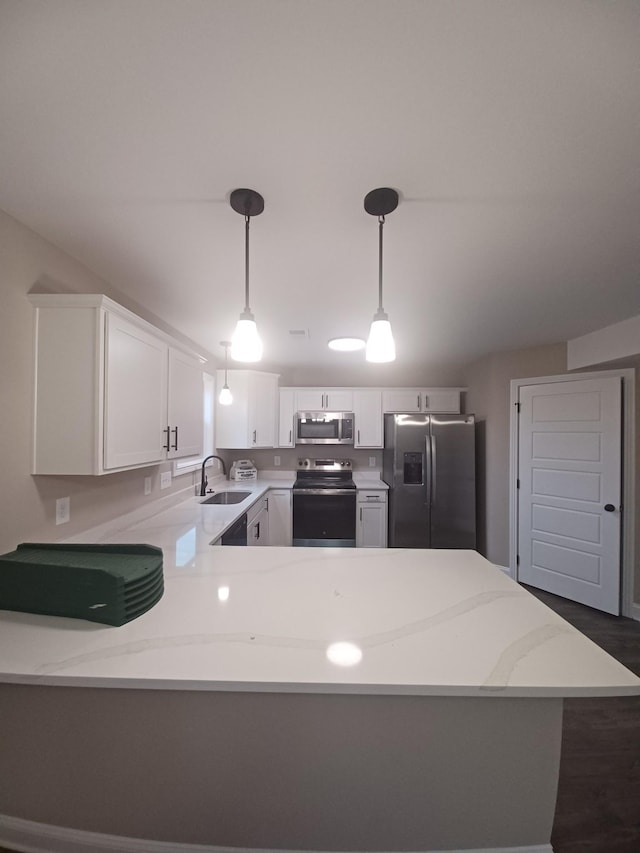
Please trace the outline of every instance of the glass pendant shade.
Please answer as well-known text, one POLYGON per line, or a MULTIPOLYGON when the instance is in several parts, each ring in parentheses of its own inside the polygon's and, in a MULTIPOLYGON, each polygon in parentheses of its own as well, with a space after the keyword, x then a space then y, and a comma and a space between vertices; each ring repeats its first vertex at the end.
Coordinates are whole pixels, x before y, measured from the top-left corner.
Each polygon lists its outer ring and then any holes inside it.
POLYGON ((396 357, 395 344, 388 316, 382 309, 379 309, 374 316, 370 329, 369 335, 366 346, 366 360, 370 362, 381 363, 394 361, 396 357))
POLYGON ((233 401, 233 397, 228 385, 227 367, 228 351, 231 344, 228 340, 219 342, 221 346, 224 347, 225 353, 224 380, 224 384, 219 394, 218 401, 221 405, 231 405, 233 401))
POLYGON ((233 360, 245 362, 256 362, 261 360, 263 351, 262 342, 258 333, 254 317, 252 313, 246 311, 241 314, 232 337, 231 348, 231 356, 233 360))
POLYGON ((233 401, 233 397, 231 391, 226 383, 221 390, 219 396, 218 400, 221 405, 231 405, 233 401))

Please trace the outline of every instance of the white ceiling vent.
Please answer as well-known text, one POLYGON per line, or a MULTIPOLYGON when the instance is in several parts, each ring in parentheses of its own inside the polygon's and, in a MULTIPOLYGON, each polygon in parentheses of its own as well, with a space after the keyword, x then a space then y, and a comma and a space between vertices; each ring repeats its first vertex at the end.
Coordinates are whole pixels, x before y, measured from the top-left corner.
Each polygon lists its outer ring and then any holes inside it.
POLYGON ((304 339, 310 339, 310 333, 308 329, 290 329, 289 334, 292 338, 301 340, 304 339))

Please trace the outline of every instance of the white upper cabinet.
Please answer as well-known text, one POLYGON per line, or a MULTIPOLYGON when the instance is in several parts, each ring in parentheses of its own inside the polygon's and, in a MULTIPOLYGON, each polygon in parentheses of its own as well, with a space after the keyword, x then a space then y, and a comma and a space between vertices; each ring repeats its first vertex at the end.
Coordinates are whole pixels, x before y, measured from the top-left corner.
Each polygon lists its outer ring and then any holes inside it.
POLYGON ((163 457, 163 443, 167 441, 166 431, 168 346, 164 342, 125 319, 115 315, 106 314, 104 430, 104 468, 110 470, 160 462, 163 457))
MULTIPOLYGON (((218 449, 246 449, 277 446, 278 388, 279 375, 251 370, 228 370, 227 375, 229 388, 233 398, 231 405, 225 406, 216 401, 215 443, 218 449)), ((221 388, 224 382, 224 370, 217 370, 217 387, 221 388)))
POLYGON ((33 473, 98 475, 158 463, 172 457, 199 454, 202 448, 202 411, 203 399, 202 370, 199 358, 181 348, 166 335, 104 296, 77 294, 39 294, 29 297, 35 308, 36 363, 33 473))
POLYGON ((460 413, 460 389, 454 388, 450 389, 446 388, 423 389, 417 388, 397 388, 383 390, 382 397, 383 411, 387 413, 400 412, 427 412, 460 413))
POLYGON ((182 351, 169 347, 168 362, 168 409, 169 443, 168 458, 201 455, 203 446, 204 399, 203 372, 200 362, 182 351))
POLYGON ((355 426, 354 447, 382 448, 383 444, 382 392, 378 390, 361 389, 353 391, 353 407, 355 426))
POLYGON ((295 447, 295 418, 296 408, 295 393, 294 389, 288 388, 281 388, 279 394, 279 432, 278 447, 295 447))
POLYGON ((353 393, 351 389, 329 388, 297 388, 296 393, 296 411, 302 411, 307 412, 312 411, 351 412, 353 408, 353 393))

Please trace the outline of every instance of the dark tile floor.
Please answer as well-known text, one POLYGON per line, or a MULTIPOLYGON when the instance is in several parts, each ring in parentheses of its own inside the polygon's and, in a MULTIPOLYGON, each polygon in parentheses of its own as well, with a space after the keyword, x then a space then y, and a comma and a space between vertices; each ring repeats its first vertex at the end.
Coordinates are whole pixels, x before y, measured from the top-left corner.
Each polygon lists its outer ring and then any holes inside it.
MULTIPOLYGON (((554 853, 640 853, 640 697, 565 700, 562 753, 557 804, 552 839, 554 853)), ((611 616, 528 587, 529 591, 634 672, 640 676, 640 622, 611 616)), ((14 853, 1 847, 0 853, 14 853)))
MULTIPOLYGON (((615 697, 599 699, 573 699, 565 701, 559 787, 552 839, 554 853, 640 853, 640 697, 615 697)), ((640 623, 629 619, 615 617, 528 587, 529 591, 630 669, 640 676, 640 623)))

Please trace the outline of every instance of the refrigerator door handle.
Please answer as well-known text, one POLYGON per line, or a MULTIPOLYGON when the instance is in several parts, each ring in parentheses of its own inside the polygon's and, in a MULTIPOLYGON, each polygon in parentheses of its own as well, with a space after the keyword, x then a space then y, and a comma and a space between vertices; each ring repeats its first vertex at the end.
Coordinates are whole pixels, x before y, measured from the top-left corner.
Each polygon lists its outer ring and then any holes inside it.
POLYGON ((430 437, 428 434, 425 438, 424 463, 425 504, 425 506, 429 506, 431 501, 432 481, 431 444, 430 437))
POLYGON ((436 463, 437 458, 436 449, 436 438, 432 434, 430 438, 431 448, 431 504, 435 506, 436 500, 436 478, 437 474, 436 463))

